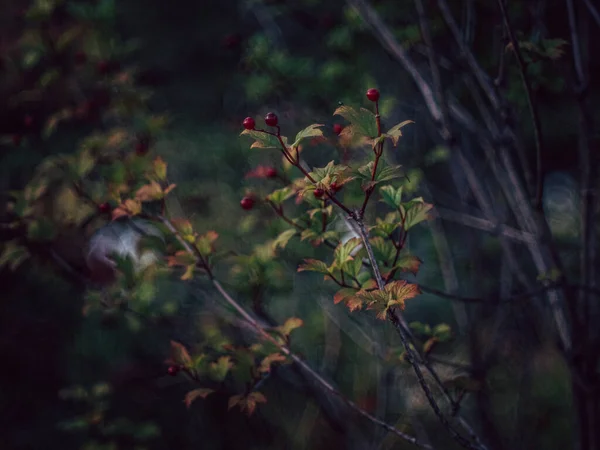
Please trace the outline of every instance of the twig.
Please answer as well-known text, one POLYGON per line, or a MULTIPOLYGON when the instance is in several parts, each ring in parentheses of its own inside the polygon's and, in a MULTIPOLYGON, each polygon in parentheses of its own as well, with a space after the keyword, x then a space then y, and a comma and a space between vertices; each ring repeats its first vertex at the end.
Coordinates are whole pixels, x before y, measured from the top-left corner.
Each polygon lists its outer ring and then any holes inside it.
POLYGON ((536 187, 535 206, 538 211, 542 210, 543 181, 544 171, 542 166, 543 144, 543 140, 541 130, 541 123, 536 104, 533 99, 533 91, 526 72, 526 64, 521 53, 519 45, 511 25, 505 5, 504 0, 498 0, 498 4, 501 12, 509 40, 518 63, 520 74, 525 91, 534 131, 534 137, 536 148, 536 187))
POLYGON ((590 0, 583 0, 591 15, 596 23, 599 28, 600 26, 600 14, 598 10, 593 5, 590 0))
MULTIPOLYGON (((310 367, 307 363, 294 353, 286 346, 280 343, 272 336, 239 304, 232 298, 222 286, 219 281, 211 276, 211 282, 224 300, 262 337, 272 343, 295 363, 308 373, 315 381, 332 394, 338 397, 348 406, 357 413, 379 426, 420 448, 433 449, 430 445, 424 444, 420 442, 414 437, 406 434, 389 424, 375 417, 350 400, 335 388, 318 373, 310 367)), ((189 254, 197 255, 192 246, 180 237, 172 223, 166 217, 158 217, 161 221, 176 237, 189 254)))
MULTIPOLYGON (((442 412, 434 397, 432 392, 424 377, 414 352, 411 346, 412 336, 404 318, 395 308, 389 308, 387 314, 388 318, 397 331, 407 355, 407 359, 413 368, 420 385, 440 423, 447 429, 455 440, 461 445, 466 448, 475 450, 485 448, 482 446, 475 446, 455 429, 442 412)), ((353 218, 356 224, 370 261, 379 290, 383 291, 385 288, 385 284, 376 261, 366 228, 361 218, 353 218)))

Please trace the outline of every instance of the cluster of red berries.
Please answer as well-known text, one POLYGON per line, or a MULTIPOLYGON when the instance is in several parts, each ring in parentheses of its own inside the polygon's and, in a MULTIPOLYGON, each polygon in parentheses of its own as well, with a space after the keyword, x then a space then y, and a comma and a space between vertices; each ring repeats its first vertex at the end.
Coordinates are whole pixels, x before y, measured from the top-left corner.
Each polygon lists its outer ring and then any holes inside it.
MULTIPOLYGON (((248 195, 243 197, 240 203, 241 207, 245 210, 251 210, 254 206, 256 201, 253 196, 248 195)), ((268 126, 274 127, 278 125, 278 118, 276 114, 272 112, 268 112, 264 118, 265 122, 268 126)), ((367 90, 366 95, 369 100, 373 102, 378 102, 381 93, 375 88, 371 88, 367 90)), ((246 130, 254 130, 256 126, 255 120, 251 117, 246 117, 243 122, 243 125, 246 130)), ((321 188, 317 188, 313 191, 313 195, 317 198, 322 198, 327 192, 321 188)), ((333 131, 336 135, 340 135, 344 128, 341 124, 337 123, 333 125, 333 131)), ((330 186, 330 192, 334 194, 342 188, 334 181, 330 186)), ((269 168, 265 176, 269 178, 273 178, 278 174, 274 168, 269 168)))
MULTIPOLYGON (((264 119, 266 124, 269 126, 274 127, 278 125, 278 117, 274 112, 270 112, 266 114, 264 119)), ((255 120, 251 117, 246 117, 243 122, 244 128, 248 130, 254 130, 256 126, 255 120)))

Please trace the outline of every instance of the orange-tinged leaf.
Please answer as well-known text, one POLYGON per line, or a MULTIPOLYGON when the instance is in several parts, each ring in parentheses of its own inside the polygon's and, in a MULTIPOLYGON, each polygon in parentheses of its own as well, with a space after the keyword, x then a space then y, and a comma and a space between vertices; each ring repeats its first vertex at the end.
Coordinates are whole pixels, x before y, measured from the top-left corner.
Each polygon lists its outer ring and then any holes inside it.
POLYGON ((274 353, 267 356, 262 360, 258 369, 259 373, 266 373, 270 372, 272 364, 280 362, 285 362, 286 358, 283 354, 279 353, 274 353))
POLYGON ((135 195, 136 199, 142 202, 147 202, 151 201, 158 200, 164 197, 162 188, 159 183, 155 181, 151 181, 150 183, 142 186, 138 189, 135 195))
POLYGON ((205 399, 209 395, 215 391, 213 389, 205 388, 198 388, 188 392, 185 397, 184 402, 188 408, 189 408, 194 401, 199 398, 205 399))
POLYGON ((391 300, 397 304, 402 308, 404 308, 404 301, 415 297, 421 293, 419 287, 415 284, 408 283, 404 280, 397 280, 388 284, 385 288, 386 291, 390 293, 392 298, 391 300))
POLYGON ((375 279, 371 278, 362 284, 361 289, 366 291, 376 289, 378 288, 377 283, 375 279))
POLYGON ((171 347, 172 361, 187 367, 191 364, 192 360, 190 355, 188 351, 183 344, 175 341, 170 341, 171 347))
POLYGON ((304 324, 303 323, 302 319, 293 317, 288 319, 287 319, 285 323, 277 328, 283 335, 287 336, 295 329, 300 327, 304 324))
POLYGON ((351 297, 346 300, 346 304, 350 311, 352 312, 356 310, 361 309, 363 305, 363 300, 356 296, 352 296, 354 297, 351 297))
POLYGON ((218 239, 219 235, 214 231, 209 231, 203 235, 196 238, 195 245, 197 249, 203 256, 207 256, 211 254, 214 250, 214 242, 218 239))
POLYGON ((193 233, 193 227, 190 221, 186 219, 180 218, 176 219, 172 219, 171 222, 178 232, 185 236, 192 235, 193 233))
POLYGON ((432 337, 425 342, 423 346, 423 351, 425 354, 429 354, 438 341, 438 339, 434 337, 432 337))
POLYGON ((169 185, 163 190, 163 194, 166 195, 176 188, 176 184, 173 184, 173 183, 169 185))
POLYGON ((399 258, 394 268, 398 269, 404 272, 409 272, 416 275, 419 269, 422 262, 419 258, 413 255, 406 255, 399 258))
POLYGON ((182 281, 186 281, 191 279, 193 278, 193 274, 196 266, 195 267, 195 264, 187 266, 185 271, 180 278, 182 281))
POLYGON ((329 269, 327 265, 322 261, 314 259, 305 259, 304 263, 299 266, 297 270, 298 272, 307 271, 312 271, 325 274, 329 274, 329 269))
POLYGON ((256 391, 252 391, 247 397, 240 399, 238 403, 242 411, 245 411, 248 416, 252 415, 255 410, 257 403, 266 403, 267 401, 266 397, 261 393, 256 391))
POLYGON ((175 255, 169 256, 167 258, 168 267, 183 266, 187 267, 196 263, 196 259, 194 255, 192 255, 184 250, 176 251, 175 255))
POLYGON ((239 395, 234 395, 229 398, 228 401, 228 409, 230 409, 237 405, 242 399, 243 396, 238 394, 239 395))
POLYGON ((334 304, 337 304, 341 302, 346 300, 346 299, 355 295, 356 294, 356 290, 349 288, 343 288, 334 294, 334 304))

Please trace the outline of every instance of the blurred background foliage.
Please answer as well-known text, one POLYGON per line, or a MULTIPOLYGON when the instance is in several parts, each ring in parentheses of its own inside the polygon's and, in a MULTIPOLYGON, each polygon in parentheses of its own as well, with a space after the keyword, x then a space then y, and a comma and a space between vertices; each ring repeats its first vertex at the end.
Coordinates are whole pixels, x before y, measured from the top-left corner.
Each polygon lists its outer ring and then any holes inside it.
MULTIPOLYGON (((278 153, 253 151, 240 135, 242 118, 275 111, 288 135, 311 123, 326 123, 326 136, 333 137, 333 110, 341 103, 366 107, 365 90, 376 85, 382 93, 381 112, 386 123, 415 120, 388 159, 404 166, 408 176, 404 190, 446 207, 473 201, 451 183, 457 156, 438 138, 418 90, 396 59, 378 42, 352 2, 303 0, 99 1, 10 0, 0 4, 0 185, 4 191, 22 188, 45 156, 73 152, 82 138, 103 125, 92 120, 63 121, 48 138, 45 134, 49 114, 65 107, 65 89, 60 78, 61 49, 26 35, 33 22, 69 47, 62 24, 92 24, 98 35, 84 45, 86 62, 77 77, 85 80, 102 61, 135 68, 134 83, 149 103, 149 112, 166 113, 170 123, 150 149, 169 162, 169 180, 177 184, 177 207, 200 231, 218 230, 220 247, 244 255, 283 229, 269 210, 253 215, 240 210, 239 200, 248 189, 267 194, 278 182, 244 178, 257 165, 281 166, 278 153)), ((214 338, 212 319, 203 312, 205 304, 218 301, 203 283, 169 286, 159 296, 169 305, 163 318, 148 322, 117 310, 83 316, 84 291, 48 266, 27 261, 14 272, 1 270, 0 355, 5 366, 0 373, 0 449, 105 449, 366 448, 413 448, 316 397, 308 382, 292 370, 278 370, 264 385, 268 401, 251 417, 227 409, 225 396, 213 395, 187 409, 182 400, 189 387, 183 379, 167 377, 165 364, 170 338, 195 342, 214 338)), ((278 259, 266 261, 259 293, 241 276, 219 273, 227 286, 233 287, 250 309, 258 294, 267 313, 280 323, 293 314, 306 324, 293 335, 292 347, 338 385, 349 398, 407 432, 423 436, 437 425, 408 368, 400 361, 401 347, 389 326, 365 314, 351 314, 331 301, 333 292, 318 276, 295 273, 302 258, 325 256, 325 250, 294 241, 278 259)), ((564 361, 536 321, 537 309, 527 303, 501 311, 505 318, 498 323, 498 305, 484 305, 477 315, 476 341, 456 323, 476 313, 427 292, 407 304, 407 319, 432 326, 447 322, 453 329, 453 341, 439 344, 433 353, 452 364, 439 367, 449 381, 464 373, 471 345, 495 347, 492 334, 503 328, 498 357, 484 376, 485 388, 468 393, 465 408, 483 408, 482 425, 486 439, 496 438, 491 448, 572 448, 571 387, 564 361)), ((551 0, 510 2, 509 14, 519 39, 539 105, 546 145, 546 185, 544 205, 568 273, 576 273, 578 265, 577 119, 569 86, 568 35, 562 3, 551 0)), ((511 275, 497 235, 462 230, 458 224, 445 223, 442 244, 438 225, 419 226, 410 237, 410 250, 424 261, 417 282, 443 291, 447 254, 451 255, 462 295, 497 298, 512 293, 511 275)), ((494 78, 501 58, 506 67, 502 86, 526 143, 525 161, 532 166, 535 159, 532 129, 518 69, 508 50, 496 1, 466 0, 449 2, 465 30, 465 37, 485 71, 494 78)), ((442 64, 444 89, 471 109, 478 100, 463 76, 464 67, 434 2, 429 2, 431 32, 442 64)), ((370 2, 405 49, 425 65, 427 53, 413 2, 379 0, 370 2)), ((337 150, 319 144, 303 150, 306 160, 318 167, 339 156, 337 150)), ((106 93, 82 86, 90 115, 106 93)), ((523 276, 535 280, 539 274, 517 248, 523 276)), ((428 436, 435 448, 455 448, 447 436, 440 432, 428 436)), ((490 177, 491 165, 483 161, 477 167, 477 177, 490 177)), ((138 134, 148 127, 143 116, 136 117, 138 134)), ((590 73, 598 75, 598 59, 590 58, 590 73)), ((590 83, 589 96, 598 98, 597 82, 590 83)), ((81 246, 70 239, 64 245, 81 246)))

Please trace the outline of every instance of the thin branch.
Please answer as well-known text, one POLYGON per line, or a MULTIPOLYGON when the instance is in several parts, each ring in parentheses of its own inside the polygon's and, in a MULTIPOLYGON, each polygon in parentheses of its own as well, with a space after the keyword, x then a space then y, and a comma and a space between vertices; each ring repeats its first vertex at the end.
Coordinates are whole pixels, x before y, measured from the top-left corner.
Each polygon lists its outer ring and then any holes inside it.
MULTIPOLYGON (((280 344, 278 340, 265 331, 263 327, 236 301, 228 294, 219 281, 211 276, 211 282, 221 296, 260 336, 273 344, 296 364, 306 371, 308 375, 329 392, 340 399, 355 412, 381 427, 418 447, 426 449, 434 449, 429 445, 420 442, 414 437, 406 434, 389 424, 375 417, 347 398, 314 370, 302 359, 291 351, 287 346, 280 344)), ((179 236, 171 222, 166 217, 160 217, 161 222, 173 233, 189 254, 196 255, 193 247, 179 236)))
POLYGON ((598 10, 593 5, 590 0, 583 0, 591 15, 596 23, 599 28, 600 26, 600 14, 598 10))
POLYGON ((528 77, 526 72, 527 68, 519 47, 519 43, 516 38, 509 19, 504 0, 498 0, 498 4, 502 15, 507 34, 517 61, 519 68, 520 74, 525 91, 534 131, 534 137, 536 148, 536 188, 535 207, 540 212, 542 208, 543 184, 543 178, 544 172, 542 163, 543 147, 543 139, 541 131, 541 123, 537 109, 537 106, 533 99, 533 91, 528 77))
MULTIPOLYGON (((396 308, 389 308, 387 314, 388 318, 397 331, 407 355, 407 359, 412 366, 422 390, 426 396, 435 414, 440 422, 450 433, 455 441, 464 447, 470 449, 483 449, 486 447, 474 445, 460 434, 448 420, 441 410, 435 399, 431 390, 424 377, 416 356, 411 345, 412 337, 404 318, 396 308)), ((374 255, 372 247, 369 241, 369 236, 364 223, 361 218, 355 218, 354 221, 357 225, 358 230, 369 258, 379 290, 383 291, 385 288, 385 284, 374 255)))
POLYGON ((446 23, 460 48, 461 54, 467 63, 483 91, 484 91, 490 102, 495 109, 500 109, 501 103, 494 89, 489 76, 484 71, 478 63, 473 54, 467 46, 458 26, 446 1, 447 0, 438 0, 438 5, 446 23))
POLYGON ((531 245, 536 241, 535 236, 530 233, 518 230, 512 227, 499 223, 495 223, 490 220, 465 213, 453 211, 445 208, 437 207, 431 212, 432 217, 437 217, 441 219, 458 223, 469 227, 487 231, 493 234, 500 235, 521 242, 531 245))

